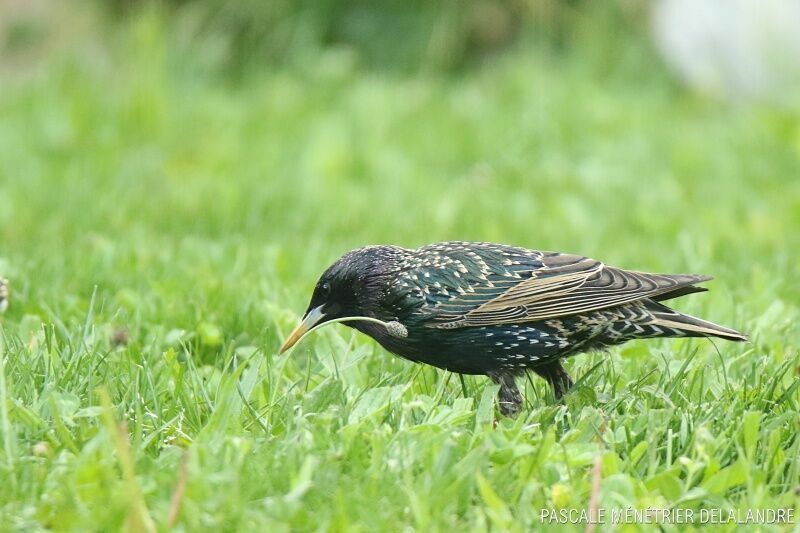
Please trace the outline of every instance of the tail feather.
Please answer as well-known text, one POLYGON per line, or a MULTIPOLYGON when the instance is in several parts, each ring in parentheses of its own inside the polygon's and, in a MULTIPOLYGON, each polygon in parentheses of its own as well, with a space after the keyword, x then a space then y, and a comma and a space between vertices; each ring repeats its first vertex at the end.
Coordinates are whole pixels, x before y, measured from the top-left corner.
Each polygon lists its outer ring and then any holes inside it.
POLYGON ((667 328, 679 331, 683 336, 704 337, 710 336, 722 338, 727 340, 743 342, 747 340, 747 336, 733 329, 728 328, 685 314, 679 312, 657 303, 652 303, 649 307, 654 320, 653 325, 667 328))

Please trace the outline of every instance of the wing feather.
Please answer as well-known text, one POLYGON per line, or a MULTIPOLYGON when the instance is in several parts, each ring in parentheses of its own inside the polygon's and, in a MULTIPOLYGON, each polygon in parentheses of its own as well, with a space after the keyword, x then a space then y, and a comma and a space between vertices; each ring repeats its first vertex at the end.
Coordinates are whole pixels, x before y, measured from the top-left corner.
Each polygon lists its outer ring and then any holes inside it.
POLYGON ((558 254, 550 252, 537 252, 536 260, 541 261, 539 268, 530 271, 530 276, 510 283, 508 279, 487 277, 492 290, 485 290, 485 286, 475 286, 470 294, 449 299, 440 303, 432 326, 443 328, 478 326, 535 321, 576 314, 622 305, 646 298, 651 298, 687 290, 691 285, 712 279, 708 276, 684 274, 673 275, 651 274, 614 268, 592 259, 568 254, 558 254))

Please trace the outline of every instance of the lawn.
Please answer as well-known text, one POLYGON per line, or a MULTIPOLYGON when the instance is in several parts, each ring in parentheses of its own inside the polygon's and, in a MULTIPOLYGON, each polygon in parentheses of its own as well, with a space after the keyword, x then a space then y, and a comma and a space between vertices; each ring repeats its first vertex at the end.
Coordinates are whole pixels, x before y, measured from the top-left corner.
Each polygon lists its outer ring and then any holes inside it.
POLYGON ((227 531, 529 530, 541 526, 542 509, 587 509, 594 480, 600 509, 795 509, 800 497, 800 262, 800 114, 786 109, 723 103, 685 91, 647 51, 636 51, 608 64, 570 52, 556 56, 523 47, 453 74, 407 74, 363 67, 346 49, 330 49, 298 65, 265 69, 231 80, 175 54, 160 19, 142 16, 93 54, 55 53, 22 77, 5 72, 0 100, 0 274, 11 280, 11 304, 0 321, 0 530, 132 530, 227 531), (689 272, 715 275, 709 291, 674 302, 678 309, 748 333, 749 343, 700 340, 642 341, 568 360, 579 386, 559 404, 535 375, 525 383, 526 405, 518 419, 502 419, 493 406, 497 388, 482 376, 465 378, 402 361, 342 324, 319 331, 285 357, 275 352, 303 311, 318 275, 346 250, 375 242, 413 246, 449 239, 496 241, 540 249, 582 253, 619 267, 656 272, 689 272))

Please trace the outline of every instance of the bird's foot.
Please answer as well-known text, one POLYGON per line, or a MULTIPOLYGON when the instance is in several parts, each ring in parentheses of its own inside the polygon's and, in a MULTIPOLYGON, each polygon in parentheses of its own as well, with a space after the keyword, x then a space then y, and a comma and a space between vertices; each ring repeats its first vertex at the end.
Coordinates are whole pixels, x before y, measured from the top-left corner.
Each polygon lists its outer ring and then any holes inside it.
POLYGON ((515 418, 518 414, 521 409, 521 400, 516 402, 512 401, 504 400, 501 394, 498 399, 498 404, 500 412, 503 416, 511 418, 515 418))
POLYGON ((572 388, 573 382, 569 375, 563 367, 560 360, 556 360, 544 365, 538 366, 533 369, 535 373, 546 379, 551 385, 555 399, 558 401, 572 388))
POLYGON ((523 400, 514 380, 514 376, 510 374, 490 374, 489 376, 494 382, 500 384, 500 389, 498 395, 498 406, 501 414, 506 417, 515 418, 521 409, 523 400))

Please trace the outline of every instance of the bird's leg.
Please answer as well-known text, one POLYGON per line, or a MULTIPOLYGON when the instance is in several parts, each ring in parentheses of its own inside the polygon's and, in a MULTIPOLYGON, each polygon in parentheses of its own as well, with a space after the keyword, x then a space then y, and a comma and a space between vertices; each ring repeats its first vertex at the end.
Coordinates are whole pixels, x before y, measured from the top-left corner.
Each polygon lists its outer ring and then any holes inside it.
POLYGON ((553 361, 533 368, 534 372, 549 382, 552 388, 556 400, 560 400, 565 393, 574 385, 569 375, 563 367, 560 360, 557 359, 553 361))
POLYGON ((515 417, 521 408, 522 402, 522 397, 517 387, 513 374, 499 372, 501 373, 491 373, 487 375, 496 383, 500 385, 500 389, 498 395, 498 403, 501 414, 511 418, 515 417))

